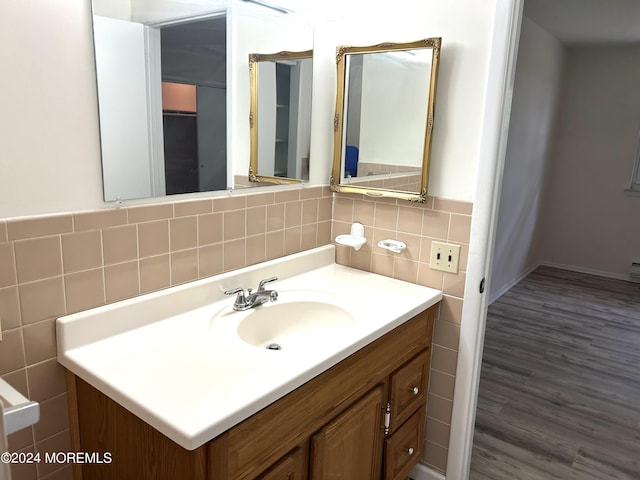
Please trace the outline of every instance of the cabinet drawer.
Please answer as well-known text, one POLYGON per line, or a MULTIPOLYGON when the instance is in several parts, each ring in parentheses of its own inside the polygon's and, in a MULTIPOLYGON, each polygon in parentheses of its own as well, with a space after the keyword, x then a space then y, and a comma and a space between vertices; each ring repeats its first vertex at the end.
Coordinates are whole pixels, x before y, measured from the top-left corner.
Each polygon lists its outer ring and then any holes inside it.
POLYGON ((404 480, 413 467, 419 462, 423 455, 424 449, 424 426, 426 411, 426 405, 424 405, 416 412, 385 441, 384 468, 384 480, 404 480))
POLYGON ((390 427, 391 431, 403 424, 405 421, 416 409, 425 404, 427 391, 430 359, 430 349, 426 349, 419 354, 393 374, 391 378, 391 390, 390 394, 391 416, 391 423, 390 427))

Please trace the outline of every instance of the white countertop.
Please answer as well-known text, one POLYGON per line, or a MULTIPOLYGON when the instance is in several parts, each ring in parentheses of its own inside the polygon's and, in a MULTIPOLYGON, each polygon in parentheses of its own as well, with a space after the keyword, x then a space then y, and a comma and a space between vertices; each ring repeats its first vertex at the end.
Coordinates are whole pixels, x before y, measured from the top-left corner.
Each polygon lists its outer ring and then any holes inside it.
MULTIPOLYGON (((334 246, 325 246, 261 264, 60 318, 57 322, 58 359, 61 364, 186 449, 193 450, 255 413, 442 299, 440 291, 334 264, 334 246), (342 336, 312 348, 273 351, 249 345, 238 337, 236 329, 244 314, 230 309, 235 297, 224 296, 223 291, 238 286, 256 288, 259 279, 276 275, 279 279, 267 287, 279 291, 279 301, 286 302, 288 297, 302 297, 307 291, 330 295, 354 316, 355 326, 342 336)), ((256 308, 269 308, 274 303, 256 308)))

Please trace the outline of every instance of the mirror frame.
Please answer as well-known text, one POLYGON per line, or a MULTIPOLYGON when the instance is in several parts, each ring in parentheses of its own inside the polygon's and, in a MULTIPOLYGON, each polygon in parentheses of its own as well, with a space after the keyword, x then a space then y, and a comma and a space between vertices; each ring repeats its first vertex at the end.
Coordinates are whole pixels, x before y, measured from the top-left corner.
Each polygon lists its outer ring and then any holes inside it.
POLYGON ((284 60, 293 60, 313 58, 313 49, 302 51, 283 51, 272 54, 249 54, 249 61, 250 89, 250 112, 249 116, 250 136, 250 159, 248 176, 250 182, 262 182, 272 184, 296 184, 306 182, 307 180, 283 177, 260 175, 258 173, 258 127, 257 123, 258 113, 258 75, 257 62, 284 60))
POLYGON ((402 199, 422 203, 426 202, 429 175, 430 155, 434 118, 435 99, 441 46, 441 37, 433 37, 413 42, 401 43, 382 43, 377 45, 361 47, 339 46, 336 50, 337 78, 336 111, 333 124, 334 130, 334 154, 330 185, 331 191, 346 193, 358 193, 373 197, 386 197, 402 199), (432 49, 432 57, 430 77, 430 86, 426 111, 426 128, 423 152, 420 193, 406 191, 373 187, 366 187, 349 184, 339 183, 341 178, 343 161, 342 157, 344 128, 345 105, 344 104, 346 84, 346 55, 353 54, 360 54, 419 49, 432 49))

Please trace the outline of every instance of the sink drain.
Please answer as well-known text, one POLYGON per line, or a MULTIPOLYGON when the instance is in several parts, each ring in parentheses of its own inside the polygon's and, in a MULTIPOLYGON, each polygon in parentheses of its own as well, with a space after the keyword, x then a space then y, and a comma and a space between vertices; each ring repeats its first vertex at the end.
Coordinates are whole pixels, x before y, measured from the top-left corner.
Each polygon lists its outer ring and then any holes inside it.
POLYGON ((281 350, 281 346, 279 344, 275 343, 270 343, 272 344, 267 345, 266 349, 273 350, 281 350))

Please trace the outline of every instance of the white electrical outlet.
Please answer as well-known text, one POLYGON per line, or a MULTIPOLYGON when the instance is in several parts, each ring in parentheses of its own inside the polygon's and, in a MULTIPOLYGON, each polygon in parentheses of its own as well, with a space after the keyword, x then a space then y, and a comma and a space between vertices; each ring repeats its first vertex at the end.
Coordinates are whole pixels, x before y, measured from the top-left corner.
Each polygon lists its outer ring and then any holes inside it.
POLYGON ((458 269, 460 253, 460 245, 456 245, 438 242, 432 242, 430 258, 430 268, 432 269, 439 270, 451 273, 457 273, 458 269))

